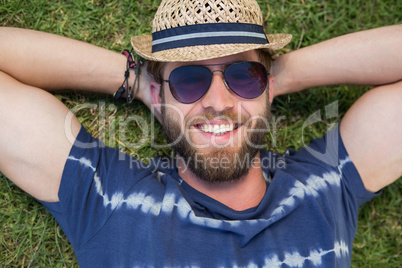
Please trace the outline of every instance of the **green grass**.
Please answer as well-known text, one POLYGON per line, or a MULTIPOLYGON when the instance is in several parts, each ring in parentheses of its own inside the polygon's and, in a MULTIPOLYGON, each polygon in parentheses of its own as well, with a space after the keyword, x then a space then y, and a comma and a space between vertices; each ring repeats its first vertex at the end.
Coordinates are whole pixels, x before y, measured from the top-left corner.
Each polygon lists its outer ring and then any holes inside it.
MULTIPOLYGON (((130 36, 151 32, 151 20, 160 1, 113 0, 106 3, 101 1, 19 1, 0 1, 0 25, 27 28, 50 32, 89 42, 116 51, 130 47, 129 40, 130 36)), ((358 1, 344 0, 322 1, 269 1, 269 5, 263 0, 259 1, 263 10, 268 32, 273 33, 287 32, 293 34, 293 41, 281 52, 288 52, 336 36, 356 31, 402 22, 402 1, 358 1)), ((72 249, 57 223, 43 207, 0 174, 0 267, 74 267, 78 266, 72 249)), ((142 131, 147 127, 151 128, 151 117, 145 106, 137 102, 129 108, 112 101, 110 97, 86 95, 75 93, 56 95, 71 108, 83 103, 94 103, 96 108, 84 109, 77 114, 80 120, 94 136, 104 136, 107 144, 120 147, 126 152, 145 161, 157 154, 170 154, 170 149, 165 148, 159 149, 151 148, 151 139, 143 139, 142 131), (124 123, 117 120, 123 116, 129 116, 134 114, 144 116, 148 122, 145 126, 138 121, 126 122, 124 134, 126 134, 125 144, 113 132, 113 128, 124 123), (103 108, 106 112, 106 121, 97 119, 98 110, 103 108), (141 148, 135 148, 134 144, 142 144, 141 148)), ((386 188, 381 196, 365 204, 360 210, 359 225, 354 245, 352 260, 352 267, 400 267, 402 262, 401 253, 401 225, 400 225, 402 181, 400 180, 394 184, 386 188)), ((339 117, 325 120, 308 128, 304 135, 307 140, 322 135, 327 128, 327 124, 337 121, 360 95, 368 89, 367 87, 347 86, 334 86, 314 89, 278 98, 274 101, 273 112, 276 119, 280 118, 272 140, 268 135, 267 142, 274 150, 282 152, 288 147, 299 148, 303 145, 301 128, 305 119, 314 112, 318 110, 324 111, 324 107, 335 101, 339 101, 339 117)), ((155 142, 161 145, 164 141, 160 126, 156 124, 155 131, 155 142)))

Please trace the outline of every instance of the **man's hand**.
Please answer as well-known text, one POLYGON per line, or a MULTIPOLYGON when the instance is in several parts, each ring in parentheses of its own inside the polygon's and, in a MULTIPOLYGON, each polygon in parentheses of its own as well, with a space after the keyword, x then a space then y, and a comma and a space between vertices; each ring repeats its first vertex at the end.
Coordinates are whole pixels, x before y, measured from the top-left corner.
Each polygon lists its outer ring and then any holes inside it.
POLYGON ((153 103, 151 97, 150 91, 150 87, 152 82, 155 82, 153 78, 148 74, 147 69, 147 62, 146 62, 141 66, 140 79, 140 83, 139 81, 140 90, 139 88, 138 93, 135 98, 143 102, 150 110, 156 118, 160 121, 161 121, 161 115, 158 111, 158 110, 153 108, 153 103))

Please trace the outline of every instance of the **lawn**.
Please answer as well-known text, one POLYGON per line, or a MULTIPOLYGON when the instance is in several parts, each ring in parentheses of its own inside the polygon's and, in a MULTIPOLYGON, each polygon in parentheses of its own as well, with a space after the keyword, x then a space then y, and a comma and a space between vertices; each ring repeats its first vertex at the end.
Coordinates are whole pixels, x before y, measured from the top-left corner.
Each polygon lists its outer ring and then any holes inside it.
MULTIPOLYGON (((0 2, 0 26, 10 26, 41 30, 81 40, 116 51, 130 47, 130 36, 151 32, 151 20, 160 1, 147 0, 143 1, 124 0, 102 1, 47 1, 43 0, 23 1, 4 1, 0 2)), ((293 40, 281 53, 287 52, 347 33, 382 26, 402 23, 402 1, 395 0, 375 1, 365 0, 353 1, 349 0, 315 1, 304 0, 294 1, 263 1, 259 1, 265 17, 265 25, 268 32, 273 33, 285 32, 293 34, 293 40)), ((73 251, 57 223, 43 207, 0 174, 0 267, 78 267, 73 251)), ((314 89, 278 98, 273 103, 273 117, 276 121, 276 128, 266 137, 268 146, 275 151, 284 152, 287 147, 300 148, 306 140, 322 135, 331 123, 339 122, 340 118, 360 95, 369 89, 369 87, 343 85, 314 89), (312 113, 321 110, 322 121, 303 129, 303 123, 312 113), (334 103, 338 108, 338 114, 334 117, 325 117, 325 107, 334 103)), ((142 130, 147 127, 155 132, 153 141, 159 144, 165 142, 159 123, 153 124, 153 118, 145 106, 136 101, 129 109, 123 104, 114 102, 110 96, 96 96, 72 92, 56 96, 71 108, 91 104, 77 112, 77 117, 94 136, 101 137, 108 145, 121 148, 121 150, 145 161, 158 154, 170 154, 170 148, 153 148, 151 139, 143 138, 142 130), (119 120, 133 114, 147 118, 144 122, 119 120), (120 139, 114 134, 116 125, 125 129, 124 133, 128 133, 126 139, 120 139)), ((352 257, 352 267, 400 267, 402 263, 401 250, 401 204, 402 180, 384 189, 382 195, 365 204, 360 210, 358 227, 352 257)))

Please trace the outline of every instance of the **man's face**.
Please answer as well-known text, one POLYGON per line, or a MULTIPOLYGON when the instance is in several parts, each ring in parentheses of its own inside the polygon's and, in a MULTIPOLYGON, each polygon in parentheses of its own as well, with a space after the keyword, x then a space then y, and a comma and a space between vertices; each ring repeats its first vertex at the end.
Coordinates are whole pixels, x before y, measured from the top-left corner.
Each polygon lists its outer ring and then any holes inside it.
MULTIPOLYGON (((224 182, 238 180, 248 172, 254 158, 263 144, 263 138, 269 126, 270 106, 267 89, 261 96, 254 99, 244 99, 235 94, 224 84, 222 72, 218 71, 213 74, 211 86, 205 95, 199 100, 190 104, 184 104, 177 101, 172 95, 169 89, 169 85, 165 83, 161 90, 165 90, 163 95, 161 111, 162 115, 162 123, 167 140, 184 160, 187 168, 201 180, 209 182, 224 182)), ((245 61, 259 61, 256 53, 252 51, 236 55, 210 60, 186 63, 168 63, 164 71, 164 80, 168 79, 170 72, 179 66, 188 65, 206 65, 211 71, 222 70, 230 63, 245 61)))

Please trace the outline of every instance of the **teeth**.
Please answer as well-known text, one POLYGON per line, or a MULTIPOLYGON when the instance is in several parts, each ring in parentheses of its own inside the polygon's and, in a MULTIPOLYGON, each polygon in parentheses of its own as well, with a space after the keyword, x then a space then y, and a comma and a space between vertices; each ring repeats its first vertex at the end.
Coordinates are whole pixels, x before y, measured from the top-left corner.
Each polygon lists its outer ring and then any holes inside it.
POLYGON ((199 129, 204 132, 211 133, 212 133, 215 135, 221 135, 227 132, 235 130, 234 129, 234 124, 232 123, 228 124, 212 125, 207 125, 205 124, 200 126, 199 129))

